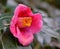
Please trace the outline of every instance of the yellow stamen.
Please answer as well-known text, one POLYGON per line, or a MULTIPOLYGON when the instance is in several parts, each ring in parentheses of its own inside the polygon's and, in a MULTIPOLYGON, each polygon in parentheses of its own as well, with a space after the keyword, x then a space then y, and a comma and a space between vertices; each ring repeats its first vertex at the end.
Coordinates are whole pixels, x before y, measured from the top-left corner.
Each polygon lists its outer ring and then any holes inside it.
POLYGON ((20 17, 20 19, 19 19, 21 23, 21 27, 27 27, 31 26, 32 20, 32 18, 30 17, 20 17))

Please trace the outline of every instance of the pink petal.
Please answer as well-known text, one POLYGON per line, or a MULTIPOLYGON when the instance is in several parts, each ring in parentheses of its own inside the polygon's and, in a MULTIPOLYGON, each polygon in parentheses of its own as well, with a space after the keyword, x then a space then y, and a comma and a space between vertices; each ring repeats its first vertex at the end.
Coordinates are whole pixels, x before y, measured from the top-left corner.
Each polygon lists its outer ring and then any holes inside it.
POLYGON ((29 13, 32 13, 31 9, 25 5, 21 4, 19 4, 16 8, 14 14, 15 15, 19 16, 20 18, 20 16, 24 17, 29 15, 29 13))
POLYGON ((18 38, 19 42, 25 46, 29 44, 33 41, 33 35, 29 30, 23 29, 22 28, 21 33, 18 27, 17 28, 18 38))
POLYGON ((41 29, 43 24, 42 20, 42 16, 38 13, 36 15, 35 13, 33 17, 32 15, 33 22, 32 20, 32 24, 30 28, 34 35, 35 32, 36 33, 40 32, 41 29))
POLYGON ((12 34, 16 37, 17 37, 16 30, 16 28, 17 16, 13 16, 13 17, 10 23, 10 30, 12 34))

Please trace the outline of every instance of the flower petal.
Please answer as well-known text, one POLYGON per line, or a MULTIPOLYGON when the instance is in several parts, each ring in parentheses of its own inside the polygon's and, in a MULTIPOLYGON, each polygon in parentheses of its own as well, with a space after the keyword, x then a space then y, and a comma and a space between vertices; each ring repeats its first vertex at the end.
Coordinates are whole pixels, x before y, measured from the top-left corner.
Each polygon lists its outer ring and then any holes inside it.
POLYGON ((25 46, 29 44, 33 41, 33 37, 34 38, 32 33, 28 30, 27 29, 23 29, 19 30, 18 26, 17 28, 18 38, 19 42, 25 46))
POLYGON ((30 28, 33 33, 33 34, 39 32, 40 32, 41 29, 43 24, 42 20, 42 16, 38 13, 36 15, 35 13, 33 17, 32 15, 32 20, 33 18, 32 24, 30 28))
POLYGON ((32 13, 31 9, 25 5, 21 4, 19 4, 16 8, 14 14, 15 15, 19 16, 19 17, 23 16, 22 17, 28 16, 30 12, 31 13, 32 13))
POLYGON ((13 16, 13 17, 10 23, 10 30, 12 34, 16 37, 17 37, 16 30, 16 28, 17 16, 13 16))

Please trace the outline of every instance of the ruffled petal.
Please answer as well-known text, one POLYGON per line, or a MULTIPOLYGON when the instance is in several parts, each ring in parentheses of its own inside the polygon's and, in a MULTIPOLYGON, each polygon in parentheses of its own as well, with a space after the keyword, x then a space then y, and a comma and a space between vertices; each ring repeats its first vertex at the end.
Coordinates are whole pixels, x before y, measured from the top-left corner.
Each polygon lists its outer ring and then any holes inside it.
POLYGON ((34 38, 32 33, 30 33, 32 32, 27 29, 20 29, 20 31, 18 27, 17 27, 18 39, 21 44, 25 46, 30 44, 33 40, 33 38, 34 38))
POLYGON ((33 17, 32 15, 33 22, 32 20, 32 24, 30 28, 30 30, 34 33, 32 34, 40 32, 41 29, 43 24, 42 20, 42 16, 38 13, 36 15, 35 13, 33 17))
POLYGON ((10 23, 10 30, 12 34, 16 37, 17 37, 16 28, 17 16, 13 16, 13 17, 10 23))
POLYGON ((32 12, 30 8, 25 5, 21 4, 19 4, 16 8, 14 14, 15 15, 17 15, 19 17, 25 17, 29 15, 31 13, 32 15, 32 12))

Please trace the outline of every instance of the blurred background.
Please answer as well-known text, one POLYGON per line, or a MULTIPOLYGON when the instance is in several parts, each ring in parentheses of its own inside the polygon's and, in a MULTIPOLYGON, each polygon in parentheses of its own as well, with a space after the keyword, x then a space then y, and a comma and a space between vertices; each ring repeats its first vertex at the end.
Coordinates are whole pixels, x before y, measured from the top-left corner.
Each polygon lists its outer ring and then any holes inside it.
MULTIPOLYGON (((33 11, 33 13, 36 13, 39 12, 42 15, 43 18, 43 22, 44 24, 43 24, 43 27, 40 33, 37 33, 36 35, 34 35, 35 36, 35 38, 32 44, 31 44, 30 48, 26 48, 26 49, 60 49, 60 0, 0 0, 0 35, 1 35, 1 32, 3 32, 2 29, 5 31, 6 28, 8 26, 12 16, 13 16, 13 12, 14 12, 14 10, 17 5, 21 3, 24 4, 28 6, 31 7, 31 10, 33 11)), ((0 42, 0 49, 2 49, 3 47, 6 46, 6 45, 3 44, 6 44, 6 42, 4 41, 6 39, 4 38, 5 36, 3 37, 3 39, 1 38, 1 36, 0 36, 0 40, 2 39, 2 41, 0 42), (1 42, 2 42, 2 43, 1 42)), ((8 49, 5 47, 6 49, 8 49)), ((24 47, 23 49, 25 49, 24 47)), ((7 44, 8 45, 8 44, 7 44)), ((11 47, 11 46, 10 46, 11 47)), ((20 48, 19 48, 20 49, 20 48)), ((22 49, 22 48, 21 48, 22 49)))

